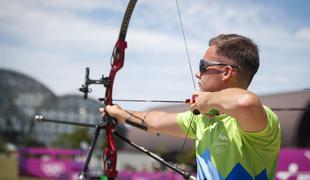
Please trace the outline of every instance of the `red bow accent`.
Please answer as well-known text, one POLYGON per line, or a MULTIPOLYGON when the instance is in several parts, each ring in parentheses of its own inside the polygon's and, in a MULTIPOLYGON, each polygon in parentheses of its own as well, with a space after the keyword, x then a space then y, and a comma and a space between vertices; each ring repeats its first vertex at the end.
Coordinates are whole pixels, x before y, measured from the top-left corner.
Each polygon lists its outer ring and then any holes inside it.
MULTIPOLYGON (((112 95, 114 80, 117 72, 123 67, 124 63, 125 54, 125 50, 127 47, 127 43, 125 40, 129 22, 137 0, 130 0, 127 7, 122 23, 119 36, 114 48, 111 60, 111 68, 108 79, 108 83, 106 85, 106 91, 104 101, 104 105, 112 105, 112 95)), ((114 179, 117 175, 116 165, 117 163, 117 151, 113 135, 113 129, 115 129, 116 121, 112 119, 109 115, 104 115, 103 119, 106 123, 106 139, 107 145, 104 151, 104 174, 110 179, 114 179)))

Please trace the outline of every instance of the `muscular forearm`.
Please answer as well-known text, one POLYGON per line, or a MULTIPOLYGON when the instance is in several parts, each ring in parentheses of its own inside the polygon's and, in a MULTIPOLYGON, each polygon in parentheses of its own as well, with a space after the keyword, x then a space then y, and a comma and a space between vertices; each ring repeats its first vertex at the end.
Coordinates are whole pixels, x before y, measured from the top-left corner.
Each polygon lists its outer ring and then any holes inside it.
POLYGON ((183 131, 178 126, 176 118, 177 114, 175 113, 169 113, 161 111, 152 111, 142 112, 125 110, 119 109, 115 111, 115 109, 111 111, 112 106, 108 106, 108 111, 113 112, 117 112, 117 113, 111 115, 117 119, 119 123, 126 123, 141 129, 145 130, 150 133, 160 133, 167 134, 175 136, 179 136, 183 137, 184 135, 183 131))
POLYGON ((143 114, 143 119, 145 123, 148 128, 148 132, 153 133, 158 133, 170 135, 174 136, 183 137, 185 136, 184 132, 181 130, 177 123, 177 113, 170 113, 159 111, 151 111, 149 112, 145 112, 141 114, 137 116, 141 117, 142 114, 143 114))
POLYGON ((130 121, 146 127, 147 131, 147 132, 154 133, 160 133, 165 125, 162 123, 164 118, 168 117, 168 113, 163 112, 159 111, 152 111, 142 112, 132 111, 128 111, 128 116, 126 120, 126 122, 130 121))

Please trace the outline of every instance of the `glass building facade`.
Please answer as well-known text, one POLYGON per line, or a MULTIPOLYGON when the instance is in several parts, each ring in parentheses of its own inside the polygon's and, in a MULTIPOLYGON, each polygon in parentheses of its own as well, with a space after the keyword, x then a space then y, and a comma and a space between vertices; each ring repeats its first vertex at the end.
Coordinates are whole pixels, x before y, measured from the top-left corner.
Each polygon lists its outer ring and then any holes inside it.
POLYGON ((68 133, 73 131, 75 127, 67 125, 52 123, 42 123, 38 124, 34 120, 35 115, 40 114, 50 119, 90 123, 97 123, 101 118, 98 109, 101 105, 99 101, 92 99, 83 100, 82 95, 67 95, 58 97, 54 93, 41 83, 30 77, 24 74, 10 70, 4 69, 0 69, 0 128, 1 136, 10 142, 17 144, 21 144, 28 138, 48 146, 59 133, 68 132, 68 133))

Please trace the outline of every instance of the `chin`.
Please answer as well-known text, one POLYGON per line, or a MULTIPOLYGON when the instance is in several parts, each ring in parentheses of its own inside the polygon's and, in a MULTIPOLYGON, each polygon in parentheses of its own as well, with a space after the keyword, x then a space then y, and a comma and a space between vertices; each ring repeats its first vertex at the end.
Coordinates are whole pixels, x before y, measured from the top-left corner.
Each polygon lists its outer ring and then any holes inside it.
POLYGON ((200 92, 212 92, 207 88, 203 88, 201 87, 199 88, 200 92))
POLYGON ((219 91, 219 90, 212 88, 214 89, 210 88, 203 88, 205 89, 201 89, 201 91, 206 92, 214 92, 219 91))

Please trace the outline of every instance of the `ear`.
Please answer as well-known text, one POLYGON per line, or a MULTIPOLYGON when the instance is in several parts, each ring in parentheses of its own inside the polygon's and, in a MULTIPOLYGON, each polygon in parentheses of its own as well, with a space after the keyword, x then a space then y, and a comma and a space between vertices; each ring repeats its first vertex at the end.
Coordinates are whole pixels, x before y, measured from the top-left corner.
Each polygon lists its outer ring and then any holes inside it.
POLYGON ((222 75, 222 79, 223 81, 227 81, 231 78, 233 74, 232 75, 233 69, 231 66, 225 66, 225 68, 223 70, 222 75))

